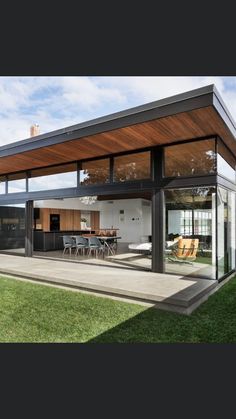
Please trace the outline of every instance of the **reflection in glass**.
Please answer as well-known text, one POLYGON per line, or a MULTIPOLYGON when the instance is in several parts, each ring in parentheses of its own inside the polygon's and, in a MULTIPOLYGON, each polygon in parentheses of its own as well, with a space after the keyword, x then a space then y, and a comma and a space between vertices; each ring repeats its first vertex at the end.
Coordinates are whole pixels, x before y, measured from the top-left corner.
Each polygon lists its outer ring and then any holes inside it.
POLYGON ((24 172, 21 172, 17 173, 8 175, 8 193, 16 193, 25 192, 26 190, 26 173, 24 172))
POLYGON ((8 193, 16 193, 25 192, 26 190, 26 179, 24 178, 19 179, 15 179, 11 180, 11 177, 9 177, 8 184, 8 193))
POLYGON ((234 157, 226 147, 221 140, 218 140, 217 145, 218 149, 217 160, 217 172, 230 180, 235 183, 235 159, 234 157))
POLYGON ((191 189, 165 190, 166 220, 166 239, 165 262, 166 272, 184 275, 211 278, 216 279, 216 251, 215 246, 216 240, 215 217, 215 187, 196 187, 191 189))
POLYGON ((0 251, 3 252, 18 254, 23 254, 24 256, 25 250, 25 204, 17 204, 11 205, 0 206, 0 251))
POLYGON ((151 178, 150 152, 142 152, 116 157, 114 159, 114 182, 122 182, 131 180, 146 179, 151 178))
POLYGON ((29 191, 39 191, 44 190, 61 189, 65 188, 76 187, 77 183, 77 175, 76 171, 71 173, 64 173, 34 178, 29 178, 29 191))
POLYGON ((82 185, 99 184, 108 183, 110 180, 110 175, 109 171, 110 163, 109 159, 100 159, 98 160, 90 161, 86 162, 82 162, 81 166, 80 175, 80 182, 82 185))
POLYGON ((190 176, 206 174, 214 174, 216 171, 216 162, 215 143, 215 139, 211 139, 209 140, 205 140, 192 142, 188 142, 183 144, 179 144, 165 147, 164 151, 165 167, 165 177, 190 176))
POLYGON ((0 179, 0 194, 5 194, 6 190, 6 178, 3 176, 1 176, 0 179))
POLYGON ((37 191, 59 189, 68 188, 77 186, 77 167, 75 163, 69 163, 71 164, 38 169, 31 171, 31 176, 28 181, 29 191, 37 191))

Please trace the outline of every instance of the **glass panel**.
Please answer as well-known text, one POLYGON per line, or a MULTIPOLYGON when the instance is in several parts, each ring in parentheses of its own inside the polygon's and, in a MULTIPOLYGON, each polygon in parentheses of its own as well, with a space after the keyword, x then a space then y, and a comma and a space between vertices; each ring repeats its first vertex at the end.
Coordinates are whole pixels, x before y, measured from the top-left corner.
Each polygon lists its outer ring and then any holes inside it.
POLYGON ((218 140, 218 144, 217 165, 217 170, 220 174, 229 179, 233 182, 235 183, 235 158, 225 146, 222 141, 218 140))
POLYGON ((86 162, 82 162, 81 166, 80 175, 80 183, 83 185, 97 184, 108 183, 110 179, 110 173, 109 169, 110 165, 110 160, 108 159, 102 159, 98 160, 90 161, 86 162))
POLYGON ((194 211, 194 230, 195 234, 203 235, 207 236, 212 234, 212 216, 211 209, 200 209, 194 211))
POLYGON ((207 174, 212 174, 216 172, 216 162, 215 143, 215 139, 211 139, 209 140, 197 141, 165 147, 164 151, 165 165, 165 177, 189 176, 207 174))
POLYGON ((235 209, 235 193, 231 191, 228 191, 228 205, 229 211, 228 216, 229 224, 228 228, 229 232, 229 239, 230 259, 230 270, 235 269, 236 265, 235 264, 235 218, 236 214, 235 209))
POLYGON ((101 261, 107 258, 107 262, 111 262, 118 267, 133 267, 137 270, 151 270, 152 260, 152 208, 151 204, 152 196, 151 192, 136 193, 126 195, 122 194, 106 197, 96 202, 92 206, 84 205, 78 197, 63 199, 51 199, 34 201, 34 255, 63 259, 67 258, 76 261, 83 260, 87 262, 95 257, 94 251, 89 251, 81 249, 76 253, 76 249, 73 247, 71 255, 68 248, 63 254, 64 247, 63 236, 79 236, 83 235, 87 238, 94 234, 98 236, 103 245, 102 252, 99 252, 98 257, 101 261), (56 214, 60 216, 60 231, 56 231, 49 233, 50 229, 50 214, 56 214))
POLYGON ((72 163, 72 164, 56 166, 47 168, 38 169, 31 172, 31 178, 29 178, 28 183, 29 187, 29 191, 36 191, 47 190, 68 188, 77 186, 77 167, 76 163, 72 163))
POLYGON ((216 279, 216 239, 215 216, 216 215, 215 206, 216 195, 214 187, 199 187, 198 188, 171 190, 165 191, 166 219, 166 229, 165 271, 169 273, 216 279))
POLYGON ((25 204, 18 204, 12 205, 0 206, 0 251, 3 252, 18 254, 23 254, 24 256, 25 250, 25 204))
POLYGON ((5 194, 5 190, 6 186, 5 187, 5 182, 1 182, 0 185, 0 194, 5 194))
POLYGON ((26 173, 17 173, 8 176, 8 193, 12 193, 25 192, 26 190, 26 173))
POLYGON ((114 179, 116 182, 120 182, 132 180, 143 179, 147 179, 151 177, 151 172, 150 151, 146 152, 143 152, 115 157, 114 160, 114 179))
POLYGON ((5 176, 1 176, 0 179, 0 194, 5 194, 6 188, 6 178, 5 176))
POLYGON ((235 193, 219 187, 218 188, 217 202, 218 208, 217 207, 218 213, 218 222, 217 226, 218 230, 218 274, 219 278, 230 271, 235 268, 235 193))

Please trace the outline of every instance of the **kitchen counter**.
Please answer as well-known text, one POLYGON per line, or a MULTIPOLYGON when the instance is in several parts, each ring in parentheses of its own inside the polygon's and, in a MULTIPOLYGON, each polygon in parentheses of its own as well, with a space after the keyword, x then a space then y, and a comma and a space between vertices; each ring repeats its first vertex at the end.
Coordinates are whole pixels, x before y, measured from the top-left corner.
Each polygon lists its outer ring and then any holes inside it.
MULTIPOLYGON (((89 234, 90 230, 83 230, 71 231, 73 230, 67 231, 53 231, 49 232, 40 230, 34 230, 34 250, 37 251, 44 251, 63 250, 64 246, 63 245, 63 235, 74 235, 89 234)), ((91 234, 96 232, 92 229, 91 234)))

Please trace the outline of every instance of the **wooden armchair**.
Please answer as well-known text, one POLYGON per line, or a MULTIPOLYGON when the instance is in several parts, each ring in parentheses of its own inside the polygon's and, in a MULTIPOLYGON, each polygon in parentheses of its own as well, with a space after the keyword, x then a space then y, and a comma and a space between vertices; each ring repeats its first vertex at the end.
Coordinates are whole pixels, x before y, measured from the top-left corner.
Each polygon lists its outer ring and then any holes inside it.
POLYGON ((178 241, 178 246, 172 250, 172 254, 168 256, 168 260, 172 262, 176 262, 192 264, 195 259, 196 259, 199 243, 199 239, 183 239, 183 238, 178 241))

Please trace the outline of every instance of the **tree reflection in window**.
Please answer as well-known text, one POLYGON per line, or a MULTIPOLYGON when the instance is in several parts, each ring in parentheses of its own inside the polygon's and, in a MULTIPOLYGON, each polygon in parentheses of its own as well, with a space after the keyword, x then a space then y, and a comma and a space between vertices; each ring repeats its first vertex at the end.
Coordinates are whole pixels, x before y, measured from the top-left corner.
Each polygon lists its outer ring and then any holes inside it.
POLYGON ((82 165, 80 172, 80 182, 82 185, 99 184, 108 183, 110 179, 109 172, 109 159, 101 159, 97 160, 85 162, 82 162, 81 167, 82 165))
POLYGON ((212 174, 216 173, 216 160, 215 143, 215 139, 205 140, 192 142, 188 142, 165 147, 165 177, 192 176, 204 174, 212 174))
POLYGON ((150 162, 150 152, 141 152, 139 153, 130 154, 117 157, 114 158, 114 180, 117 182, 122 182, 131 180, 146 179, 150 178, 151 173, 150 162))

